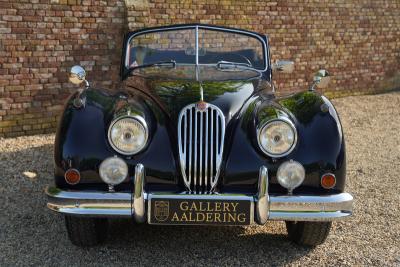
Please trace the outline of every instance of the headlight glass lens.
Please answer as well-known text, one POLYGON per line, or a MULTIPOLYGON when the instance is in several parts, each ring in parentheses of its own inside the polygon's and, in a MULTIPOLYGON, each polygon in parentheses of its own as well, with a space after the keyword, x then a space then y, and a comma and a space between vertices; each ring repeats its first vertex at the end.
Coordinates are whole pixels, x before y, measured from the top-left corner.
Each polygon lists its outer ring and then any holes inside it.
POLYGON ((136 119, 131 117, 126 117, 119 120, 113 123, 109 131, 109 140, 113 148, 122 154, 126 155, 130 155, 135 154, 139 152, 143 149, 146 144, 147 140, 147 130, 143 124, 136 119))
POLYGON ((102 162, 100 166, 99 171, 100 176, 104 182, 108 184, 115 185, 119 184, 124 181, 128 174, 128 167, 124 160, 120 158, 116 157, 111 157, 106 159, 102 162))
POLYGON ((277 175, 277 179, 280 185, 290 190, 292 190, 300 185, 304 181, 305 175, 305 171, 303 166, 299 163, 295 161, 291 160, 292 161, 287 161, 280 165, 278 169, 277 175))
POLYGON ((296 133, 294 127, 287 122, 282 120, 275 120, 265 124, 261 130, 259 134, 258 139, 259 144, 264 152, 268 155, 273 156, 281 156, 288 153, 294 148, 296 139, 296 133))

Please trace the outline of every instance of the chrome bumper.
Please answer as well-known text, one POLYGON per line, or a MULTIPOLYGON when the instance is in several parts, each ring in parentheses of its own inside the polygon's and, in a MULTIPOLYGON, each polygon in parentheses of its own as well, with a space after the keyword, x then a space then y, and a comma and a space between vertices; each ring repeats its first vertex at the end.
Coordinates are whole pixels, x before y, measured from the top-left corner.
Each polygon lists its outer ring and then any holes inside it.
MULTIPOLYGON (((246 198, 255 203, 255 222, 259 224, 263 224, 268 220, 303 221, 330 221, 347 218, 352 214, 352 208, 353 198, 350 194, 346 193, 319 196, 297 195, 268 195, 268 173, 266 167, 261 167, 260 172, 258 193, 256 196, 244 195, 238 196, 238 198, 246 198)), ((49 209, 63 214, 89 216, 112 217, 134 217, 137 222, 144 222, 147 220, 146 207, 146 200, 152 197, 152 193, 145 193, 143 189, 144 181, 144 165, 138 164, 135 170, 135 186, 133 194, 129 193, 88 191, 63 191, 54 187, 47 187, 45 191, 48 198, 47 205, 49 209)), ((209 195, 189 195, 194 197, 199 196, 213 200, 217 199, 232 198, 233 195, 215 194, 209 195)), ((187 198, 188 194, 175 194, 173 198, 187 198)))

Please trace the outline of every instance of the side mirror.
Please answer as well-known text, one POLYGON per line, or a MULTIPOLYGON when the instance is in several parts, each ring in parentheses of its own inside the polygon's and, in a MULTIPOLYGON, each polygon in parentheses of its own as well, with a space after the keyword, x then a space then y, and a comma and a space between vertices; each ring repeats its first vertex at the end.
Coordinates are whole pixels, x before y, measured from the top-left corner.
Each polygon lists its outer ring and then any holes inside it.
POLYGON ((322 89, 327 87, 330 81, 330 77, 331 78, 327 70, 321 69, 315 75, 313 79, 313 84, 311 88, 313 91, 315 86, 318 88, 322 89))
POLYGON ((86 99, 82 94, 86 88, 89 88, 89 82, 85 79, 86 75, 86 73, 82 66, 76 65, 71 68, 69 75, 69 81, 74 84, 79 85, 83 82, 85 82, 85 89, 82 90, 78 90, 78 93, 73 101, 73 105, 78 109, 85 107, 86 99))
POLYGON ((279 60, 272 64, 272 70, 277 71, 284 73, 292 73, 294 69, 294 62, 292 61, 283 60, 279 60))
POLYGON ((76 65, 72 67, 69 74, 69 81, 74 84, 78 85, 85 81, 86 85, 87 87, 88 85, 88 83, 85 78, 86 77, 86 73, 82 66, 78 66, 80 65, 76 65))

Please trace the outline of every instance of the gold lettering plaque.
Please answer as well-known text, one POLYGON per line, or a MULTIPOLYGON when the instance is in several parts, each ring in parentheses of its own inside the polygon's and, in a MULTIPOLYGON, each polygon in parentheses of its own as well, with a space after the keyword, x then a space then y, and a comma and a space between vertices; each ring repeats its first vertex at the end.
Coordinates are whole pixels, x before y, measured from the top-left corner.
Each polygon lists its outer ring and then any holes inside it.
POLYGON ((194 224, 199 225, 203 224, 208 225, 248 225, 252 223, 253 213, 253 208, 252 201, 248 200, 226 200, 204 199, 170 199, 158 197, 149 200, 149 224, 194 224))

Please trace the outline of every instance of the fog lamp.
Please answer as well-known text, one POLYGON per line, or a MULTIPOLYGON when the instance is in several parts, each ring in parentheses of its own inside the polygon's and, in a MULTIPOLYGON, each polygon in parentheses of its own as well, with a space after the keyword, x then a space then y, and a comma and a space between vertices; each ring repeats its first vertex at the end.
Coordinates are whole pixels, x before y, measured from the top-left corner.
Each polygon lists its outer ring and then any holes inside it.
POLYGON ((110 185, 115 185, 119 184, 124 181, 128 174, 128 167, 124 160, 120 158, 116 157, 112 157, 105 159, 101 164, 99 168, 99 173, 102 180, 106 183, 110 185))
POLYGON ((290 193, 304 181, 305 175, 305 171, 303 166, 299 163, 295 161, 291 160, 287 161, 280 165, 277 172, 277 179, 280 185, 288 189, 289 193, 290 193))

